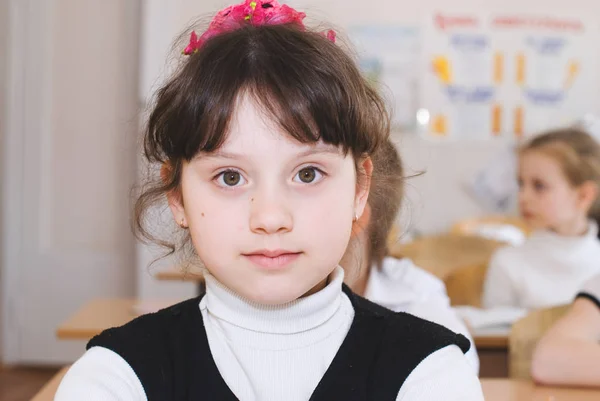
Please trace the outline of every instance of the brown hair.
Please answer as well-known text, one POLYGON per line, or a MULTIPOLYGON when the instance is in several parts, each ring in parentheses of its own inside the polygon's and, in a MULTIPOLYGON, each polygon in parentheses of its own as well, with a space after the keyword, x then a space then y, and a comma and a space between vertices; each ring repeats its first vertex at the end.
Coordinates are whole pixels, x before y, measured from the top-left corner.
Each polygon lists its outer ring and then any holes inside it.
MULTIPOLYGON (((354 62, 343 49, 318 33, 299 29, 297 25, 255 26, 248 25, 231 32, 221 34, 210 39, 195 53, 188 57, 176 72, 157 93, 149 118, 144 140, 144 154, 149 163, 169 166, 162 180, 155 172, 135 204, 135 232, 139 239, 165 245, 171 254, 177 249, 176 245, 158 238, 145 223, 152 216, 149 212, 153 206, 164 202, 166 193, 179 189, 182 163, 190 160, 200 152, 216 151, 225 141, 237 98, 242 94, 248 94, 292 137, 303 143, 322 141, 342 148, 345 153, 350 152, 355 159, 373 154, 389 134, 389 116, 383 100, 361 75, 354 62)), ((182 245, 190 242, 187 237, 182 245)))
MULTIPOLYGON (((519 149, 519 155, 532 150, 541 151, 558 161, 564 173, 571 185, 575 186, 579 186, 586 182, 590 181, 596 183, 600 189, 600 145, 594 138, 584 131, 577 128, 566 128, 547 132, 535 137, 519 149)), ((598 196, 587 215, 600 223, 600 197, 598 196)))
POLYGON ((369 245, 368 252, 369 265, 375 264, 380 267, 383 260, 388 254, 388 237, 394 223, 402 202, 404 177, 401 159, 393 142, 388 139, 372 157, 373 165, 373 174, 368 202, 371 209, 371 215, 367 229, 369 245))

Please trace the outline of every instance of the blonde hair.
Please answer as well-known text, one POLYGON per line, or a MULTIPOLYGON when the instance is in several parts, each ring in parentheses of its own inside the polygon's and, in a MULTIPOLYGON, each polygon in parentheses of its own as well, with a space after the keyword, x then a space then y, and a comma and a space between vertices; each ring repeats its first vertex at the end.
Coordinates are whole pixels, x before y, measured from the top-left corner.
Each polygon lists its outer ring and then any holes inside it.
MULTIPOLYGON (((586 132, 577 128, 566 128, 549 131, 533 138, 519 149, 519 156, 531 150, 540 151, 553 158, 558 162, 570 184, 574 186, 579 186, 589 181, 594 183, 600 188, 600 144, 591 136, 586 132)), ((600 225, 600 196, 598 196, 588 212, 588 216, 597 221, 600 225)))

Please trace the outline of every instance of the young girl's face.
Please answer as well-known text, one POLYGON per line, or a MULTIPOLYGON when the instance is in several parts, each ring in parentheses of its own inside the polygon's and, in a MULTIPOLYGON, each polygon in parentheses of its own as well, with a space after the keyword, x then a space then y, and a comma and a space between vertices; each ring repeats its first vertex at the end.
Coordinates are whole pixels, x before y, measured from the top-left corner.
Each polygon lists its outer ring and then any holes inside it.
MULTIPOLYGON (((282 304, 293 300, 322 287, 327 277, 337 265, 345 251, 351 233, 353 216, 362 214, 368 192, 368 185, 358 185, 354 159, 350 154, 346 155, 338 148, 324 143, 301 144, 279 128, 249 96, 241 96, 229 128, 228 138, 218 150, 212 153, 201 153, 189 163, 184 163, 181 180, 181 199, 170 195, 170 204, 177 223, 183 220, 189 228, 193 244, 201 260, 209 271, 222 283, 248 300, 264 304, 282 304)), ((360 165, 370 174, 371 163, 368 159, 360 165)))
POLYGON ((585 219, 586 211, 581 208, 578 189, 570 184, 558 161, 542 152, 534 150, 527 150, 520 156, 519 165, 519 203, 521 215, 532 228, 539 229, 548 229, 559 231, 563 228, 585 219))

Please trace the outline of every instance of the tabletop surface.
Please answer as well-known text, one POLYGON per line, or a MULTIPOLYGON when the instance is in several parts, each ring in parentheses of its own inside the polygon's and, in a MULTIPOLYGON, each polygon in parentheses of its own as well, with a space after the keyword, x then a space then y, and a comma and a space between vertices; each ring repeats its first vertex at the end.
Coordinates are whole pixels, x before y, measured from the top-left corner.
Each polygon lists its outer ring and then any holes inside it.
POLYGON ((56 334, 59 339, 89 339, 106 329, 123 325, 135 318, 136 314, 134 308, 136 301, 131 299, 117 299, 98 299, 91 301, 80 308, 77 312, 58 327, 56 334))

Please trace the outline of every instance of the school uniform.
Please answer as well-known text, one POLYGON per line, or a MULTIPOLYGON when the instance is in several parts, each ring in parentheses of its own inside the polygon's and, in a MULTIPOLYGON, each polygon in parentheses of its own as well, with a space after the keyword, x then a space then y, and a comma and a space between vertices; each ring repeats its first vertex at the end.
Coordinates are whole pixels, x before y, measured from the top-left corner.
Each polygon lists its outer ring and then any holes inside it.
MULTIPOLYGON (((364 296, 369 300, 396 312, 405 312, 441 325, 457 333, 463 334, 473 344, 472 338, 466 326, 462 320, 451 307, 444 283, 432 274, 418 267, 408 258, 399 259, 387 256, 383 261, 381 267, 373 266, 370 271, 364 296)), ((476 349, 473 345, 466 354, 475 374, 479 373, 479 361, 476 349)))
POLYGON ((131 401, 254 400, 258 401, 333 400, 442 400, 483 401, 479 382, 463 354, 470 347, 467 339, 440 326, 407 314, 396 314, 355 295, 343 284, 344 271, 338 266, 324 290, 281 306, 263 306, 245 300, 221 284, 212 275, 206 275, 206 296, 184 302, 153 314, 143 316, 122 327, 107 330, 90 341, 87 352, 69 371, 58 389, 56 401, 131 401))
POLYGON ((483 304, 484 308, 503 307, 513 307, 531 309, 550 307, 570 303, 586 281, 600 272, 600 242, 597 237, 598 229, 596 222, 590 220, 588 230, 584 235, 573 237, 562 236, 550 231, 535 231, 523 245, 516 247, 506 247, 497 251, 491 259, 484 287, 483 304))

